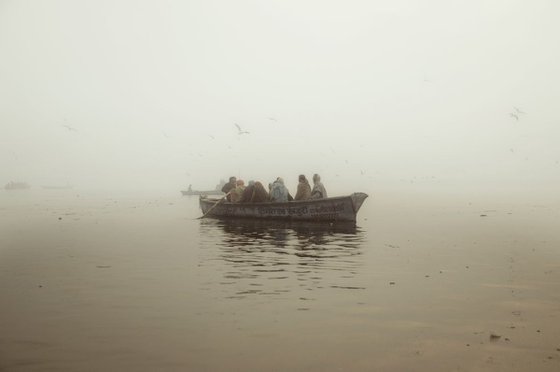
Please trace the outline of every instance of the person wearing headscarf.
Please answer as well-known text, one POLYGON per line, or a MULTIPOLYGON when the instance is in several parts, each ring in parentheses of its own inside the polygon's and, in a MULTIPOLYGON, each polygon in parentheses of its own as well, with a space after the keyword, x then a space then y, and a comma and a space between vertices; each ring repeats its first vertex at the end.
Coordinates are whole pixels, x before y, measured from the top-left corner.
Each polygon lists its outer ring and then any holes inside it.
POLYGON ((311 192, 311 199, 315 199, 326 198, 328 197, 327 194, 326 190, 323 184, 322 184, 320 176, 318 174, 314 174, 313 179, 314 186, 311 192))
POLYGON ((290 197, 289 192, 284 183, 283 179, 279 176, 272 184, 270 188, 270 201, 275 202, 285 202, 289 201, 290 197))
POLYGON ((230 191, 230 202, 236 203, 239 202, 245 189, 244 182, 243 180, 237 180, 236 183, 236 188, 230 191))
POLYGON ((244 190, 239 201, 241 203, 250 203, 253 197, 254 192, 255 188, 255 182, 250 180, 248 185, 244 190))
POLYGON ((254 191, 253 196, 251 200, 251 202, 256 203, 260 203, 268 201, 269 197, 268 193, 265 189, 261 182, 256 181, 254 187, 254 191))
POLYGON ((256 182, 250 181, 248 186, 244 190, 239 203, 259 203, 268 201, 269 196, 267 192, 261 182, 256 182))
POLYGON ((311 188, 309 183, 305 176, 306 175, 299 175, 299 182, 297 187, 297 191, 294 200, 306 200, 311 198, 311 188))

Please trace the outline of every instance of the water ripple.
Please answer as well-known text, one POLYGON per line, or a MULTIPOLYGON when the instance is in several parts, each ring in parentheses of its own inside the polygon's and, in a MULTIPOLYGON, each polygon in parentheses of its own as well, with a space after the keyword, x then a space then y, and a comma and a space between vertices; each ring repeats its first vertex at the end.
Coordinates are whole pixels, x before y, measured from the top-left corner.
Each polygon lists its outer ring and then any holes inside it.
POLYGON ((362 264, 360 258, 364 245, 364 233, 355 224, 294 223, 248 220, 222 220, 206 219, 200 221, 200 266, 204 267, 204 273, 221 273, 222 277, 216 278, 215 284, 221 291, 226 293, 225 297, 237 299, 255 295, 268 295, 277 296, 303 290, 315 290, 323 288, 354 289, 364 289, 348 284, 359 271, 362 264))

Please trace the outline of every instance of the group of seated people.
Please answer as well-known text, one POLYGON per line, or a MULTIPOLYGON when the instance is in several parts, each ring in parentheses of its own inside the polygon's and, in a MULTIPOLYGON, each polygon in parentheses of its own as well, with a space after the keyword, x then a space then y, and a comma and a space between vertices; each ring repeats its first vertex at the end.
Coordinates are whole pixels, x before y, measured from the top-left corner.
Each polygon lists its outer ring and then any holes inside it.
POLYGON ((260 181, 251 181, 246 187, 243 180, 239 180, 235 177, 230 177, 229 182, 224 185, 221 191, 226 193, 226 197, 229 202, 238 203, 286 202, 302 200, 326 198, 327 194, 326 190, 318 174, 314 174, 313 179, 313 189, 304 175, 299 175, 299 180, 295 197, 291 196, 281 177, 279 177, 273 182, 268 185, 268 192, 264 187, 260 181))

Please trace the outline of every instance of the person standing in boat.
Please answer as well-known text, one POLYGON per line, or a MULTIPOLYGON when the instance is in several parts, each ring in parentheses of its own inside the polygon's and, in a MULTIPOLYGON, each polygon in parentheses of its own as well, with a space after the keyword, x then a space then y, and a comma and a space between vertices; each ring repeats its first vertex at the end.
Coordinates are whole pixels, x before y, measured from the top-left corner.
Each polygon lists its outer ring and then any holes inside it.
POLYGON ((293 199, 289 193, 288 189, 286 187, 282 178, 278 177, 276 181, 273 182, 270 188, 270 201, 275 202, 285 202, 289 201, 293 199))
POLYGON ((323 184, 322 184, 320 176, 318 174, 314 174, 313 177, 313 181, 314 185, 312 190, 311 193, 311 199, 315 199, 326 198, 328 197, 327 194, 326 190, 323 184))
POLYGON ((243 193, 245 189, 244 181, 242 180, 237 180, 236 183, 236 188, 232 190, 231 189, 230 196, 231 202, 235 203, 240 202, 243 193))
MULTIPOLYGON (((237 181, 236 177, 233 177, 233 176, 229 178, 229 182, 224 185, 221 190, 223 192, 226 194, 227 194, 231 191, 236 188, 236 181, 237 181)), ((231 201, 231 194, 229 195, 227 195, 227 200, 230 201, 231 201)))
POLYGON ((297 191, 294 200, 306 200, 311 198, 311 188, 309 183, 305 176, 306 175, 299 175, 299 180, 297 188, 297 191))

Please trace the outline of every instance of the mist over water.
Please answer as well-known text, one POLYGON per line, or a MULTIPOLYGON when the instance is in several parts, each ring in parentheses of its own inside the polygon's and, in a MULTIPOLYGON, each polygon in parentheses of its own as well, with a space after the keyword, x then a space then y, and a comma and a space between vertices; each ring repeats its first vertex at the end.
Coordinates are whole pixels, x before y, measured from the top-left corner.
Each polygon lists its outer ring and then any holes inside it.
POLYGON ((291 189, 295 188, 298 174, 320 173, 328 186, 338 192, 417 187, 444 190, 514 191, 518 193, 552 191, 559 180, 558 115, 555 104, 559 95, 560 77, 556 64, 559 57, 556 2, 451 2, 431 0, 420 3, 406 0, 341 3, 334 1, 271 2, 237 1, 179 2, 127 1, 84 4, 71 1, 27 2, 2 1, 0 5, 0 44, 2 51, 0 82, 2 145, 0 149, 0 181, 26 181, 33 186, 69 184, 79 188, 112 190, 121 189, 177 190, 190 184, 197 189, 211 189, 220 179, 234 175, 267 183, 282 175, 291 189), (240 135, 236 125, 248 132, 240 135))
POLYGON ((560 97, 560 3, 551 0, 523 1, 281 1, 22 1, 0 0, 0 185, 25 181, 31 188, 0 192, 0 371, 153 370, 420 371, 559 371, 560 240, 556 230, 560 216, 560 114, 556 106, 560 97), (268 221, 202 219, 197 196, 181 196, 181 189, 209 190, 230 176, 269 183, 281 176, 294 196, 299 173, 309 178, 319 173, 330 197, 362 192, 369 194, 354 224, 273 223, 268 221))
POLYGON ((367 199, 359 213, 357 224, 274 223, 265 221, 196 219, 199 214, 198 197, 88 194, 77 196, 72 190, 30 190, 23 192, 3 192, 0 198, 0 295, 3 305, 0 311, 0 367, 7 370, 43 371, 48 369, 66 371, 101 369, 138 370, 264 370, 271 369, 313 371, 361 370, 449 370, 459 366, 465 370, 522 371, 538 364, 544 372, 557 370, 559 254, 556 227, 560 211, 558 203, 541 204, 439 196, 419 198, 403 194, 367 199))

